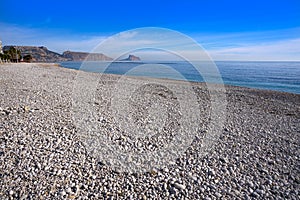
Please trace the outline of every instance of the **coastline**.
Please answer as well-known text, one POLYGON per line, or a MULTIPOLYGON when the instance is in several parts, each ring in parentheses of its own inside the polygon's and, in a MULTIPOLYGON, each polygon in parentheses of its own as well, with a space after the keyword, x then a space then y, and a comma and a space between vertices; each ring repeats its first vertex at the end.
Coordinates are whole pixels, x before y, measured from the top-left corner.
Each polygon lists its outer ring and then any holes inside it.
MULTIPOLYGON (((0 130, 0 155, 1 163, 0 198, 35 198, 43 196, 45 198, 107 198, 111 197, 122 198, 182 198, 198 199, 207 197, 212 198, 286 198, 296 198, 299 193, 299 161, 300 95, 291 93, 263 90, 225 85, 227 102, 226 121, 218 141, 210 153, 203 157, 197 156, 197 148, 201 145, 201 141, 194 140, 189 150, 171 165, 164 168, 137 175, 117 172, 88 153, 76 134, 77 129, 73 121, 71 110, 72 106, 72 93, 78 70, 74 70, 43 63, 26 63, 22 64, 0 64, 0 117, 1 121, 0 130)), ((180 89, 182 84, 191 84, 197 96, 201 111, 201 123, 198 128, 202 134, 208 129, 209 113, 209 93, 204 83, 142 77, 126 77, 123 84, 134 84, 138 81, 150 80, 162 84, 171 84, 180 89)), ((106 95, 114 81, 121 77, 119 75, 82 72, 86 78, 94 79, 101 77, 100 94, 97 104, 105 119, 103 133, 108 134, 121 134, 113 131, 108 132, 112 126, 113 122, 107 107, 106 95)))
MULTIPOLYGON (((226 62, 216 62, 216 64, 222 77, 224 85, 228 85, 244 87, 266 90, 279 91, 297 94, 300 94, 300 89, 297 77, 300 73, 299 68, 299 62, 295 62, 292 66, 290 62, 233 62, 230 61, 226 62), (289 68, 292 69, 288 71, 284 68, 289 68), (281 74, 285 74, 285 76, 279 75, 281 74)), ((159 70, 154 67, 154 71, 148 71, 145 67, 145 73, 132 72, 136 74, 132 76, 141 76, 157 78, 163 78, 193 82, 204 82, 203 78, 200 76, 183 62, 180 66, 177 62, 163 63, 159 63, 159 61, 145 61, 145 64, 167 64, 176 71, 180 73, 184 77, 178 76, 172 72, 167 72, 168 70, 163 69, 159 70), (182 71, 187 66, 187 72, 182 71)), ((108 73, 117 74, 121 75, 129 72, 135 69, 139 64, 135 62, 129 62, 128 64, 115 62, 111 69, 105 69, 105 64, 97 62, 96 63, 88 61, 84 71, 101 73, 104 69, 108 73)), ((82 62, 63 62, 60 63, 62 67, 76 69, 81 68, 82 62)))
MULTIPOLYGON (((282 95, 288 95, 293 98, 294 97, 298 98, 296 97, 300 94, 296 93, 269 89, 263 88, 250 87, 234 85, 230 84, 222 84, 227 88, 229 88, 239 90, 245 90, 252 91, 256 93, 260 93, 260 92, 264 93, 268 93, 272 96, 271 94, 274 92, 279 94, 282 93, 282 95)), ((180 80, 168 78, 158 78, 145 76, 141 76, 125 75, 127 77, 135 79, 147 80, 151 80, 155 81, 156 80, 167 81, 176 83, 189 84, 205 84, 205 82, 192 81, 180 80)), ((0 66, 3 65, 16 65, 21 64, 30 65, 32 64, 41 66, 45 67, 49 67, 54 66, 73 71, 73 69, 76 73, 77 69, 68 68, 64 67, 59 63, 42 63, 36 62, 38 63, 6 63, 0 64, 0 66)), ((123 75, 121 75, 108 73, 92 72, 88 71, 89 72, 83 71, 87 73, 98 74, 102 74, 115 77, 119 77, 123 75)), ((219 62, 235 62, 233 61, 216 61, 219 62)), ((256 62, 254 61, 241 61, 244 62, 256 62)), ((217 85, 219 84, 211 83, 211 85, 217 85)), ((265 62, 273 62, 271 61, 262 61, 265 62)), ((292 61, 297 63, 300 61, 292 61)), ((108 61, 102 61, 105 62, 110 62, 108 61)), ((275 97, 276 97, 276 95, 272 95, 275 97)), ((238 62, 242 62, 240 61, 235 61, 238 62)), ((259 62, 263 62, 261 61, 256 61, 259 62)), ((277 61, 272 61, 275 62, 277 61)))

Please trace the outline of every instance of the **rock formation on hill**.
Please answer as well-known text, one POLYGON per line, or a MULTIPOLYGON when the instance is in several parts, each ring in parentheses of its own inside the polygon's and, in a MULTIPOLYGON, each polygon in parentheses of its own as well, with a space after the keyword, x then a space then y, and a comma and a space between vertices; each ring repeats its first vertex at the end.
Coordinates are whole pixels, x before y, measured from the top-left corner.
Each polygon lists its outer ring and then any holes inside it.
POLYGON ((120 60, 123 61, 138 61, 142 60, 138 57, 133 55, 129 55, 128 58, 120 60))

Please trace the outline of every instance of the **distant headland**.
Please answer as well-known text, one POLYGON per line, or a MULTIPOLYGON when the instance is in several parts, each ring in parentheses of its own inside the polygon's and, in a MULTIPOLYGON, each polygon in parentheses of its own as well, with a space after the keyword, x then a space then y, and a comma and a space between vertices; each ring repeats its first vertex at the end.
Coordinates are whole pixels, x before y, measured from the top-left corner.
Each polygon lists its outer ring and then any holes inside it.
POLYGON ((120 60, 121 61, 139 61, 142 60, 138 57, 133 55, 129 55, 128 58, 120 60))

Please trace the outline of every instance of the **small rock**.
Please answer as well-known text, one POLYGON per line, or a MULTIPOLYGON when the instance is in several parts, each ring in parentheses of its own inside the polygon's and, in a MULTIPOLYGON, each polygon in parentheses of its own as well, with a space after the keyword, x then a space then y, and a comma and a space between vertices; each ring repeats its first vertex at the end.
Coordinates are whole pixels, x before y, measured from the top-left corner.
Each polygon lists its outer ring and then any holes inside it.
POLYGON ((263 173, 268 174, 268 170, 267 170, 263 168, 259 169, 259 171, 263 173))
POLYGON ((74 194, 72 194, 67 197, 70 199, 75 199, 76 197, 76 195, 74 194))
POLYGON ((7 115, 9 115, 11 112, 8 110, 3 110, 2 112, 7 115))
POLYGON ((185 188, 185 185, 178 183, 176 183, 174 184, 175 188, 182 190, 185 190, 186 186, 185 188))
POLYGON ((250 188, 253 188, 254 186, 254 184, 250 181, 249 180, 248 184, 250 188))
POLYGON ((126 161, 130 163, 131 161, 132 163, 132 158, 129 154, 126 160, 126 161))
POLYGON ((221 198, 222 196, 220 193, 216 192, 215 195, 217 198, 221 198))
POLYGON ((71 192, 72 194, 72 190, 69 186, 69 188, 67 188, 66 192, 70 194, 71 192))
POLYGON ((168 188, 167 183, 164 183, 163 186, 164 190, 167 190, 168 188))
POLYGON ((170 194, 175 194, 176 193, 175 189, 171 187, 169 190, 170 194))
POLYGON ((30 107, 28 106, 24 106, 24 112, 29 112, 30 111, 30 107))
POLYGON ((197 177, 191 173, 188 173, 188 177, 193 180, 196 181, 197 181, 197 177))
POLYGON ((169 169, 166 167, 162 170, 167 173, 169 172, 169 169))
POLYGON ((273 181, 272 183, 272 179, 271 181, 270 179, 266 181, 266 184, 271 185, 272 185, 273 181))
POLYGON ((259 194, 255 192, 251 193, 251 196, 255 198, 258 198, 259 196, 259 194))
POLYGON ((254 192, 252 188, 250 188, 248 189, 249 193, 253 193, 254 192))
POLYGON ((61 173, 62 171, 63 170, 59 169, 56 174, 58 177, 61 173))
POLYGON ((37 163, 37 167, 40 171, 41 167, 41 164, 39 163, 37 163))
POLYGON ((255 192, 260 195, 264 194, 264 191, 259 189, 258 188, 255 192))
POLYGON ((150 173, 152 176, 156 176, 158 173, 158 171, 156 169, 152 169, 151 171, 150 169, 150 173))
POLYGON ((214 176, 215 175, 215 171, 212 169, 211 168, 208 172, 209 175, 214 176))
POLYGON ((65 196, 66 194, 66 193, 63 189, 60 193, 61 196, 65 196))
POLYGON ((222 157, 218 159, 223 163, 228 163, 228 160, 225 158, 222 157))
POLYGON ((201 187, 200 188, 201 193, 204 193, 205 192, 205 188, 201 187))

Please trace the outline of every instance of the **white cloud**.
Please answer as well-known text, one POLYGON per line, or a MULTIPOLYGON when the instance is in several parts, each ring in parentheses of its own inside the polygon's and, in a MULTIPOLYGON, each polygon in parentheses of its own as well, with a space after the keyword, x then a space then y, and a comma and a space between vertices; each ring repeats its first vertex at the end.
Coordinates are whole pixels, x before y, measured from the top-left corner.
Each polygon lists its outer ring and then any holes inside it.
POLYGON ((98 37, 93 37, 86 39, 69 39, 55 38, 49 41, 50 40, 45 40, 44 39, 43 44, 50 49, 61 53, 62 52, 68 50, 75 51, 90 52, 95 46, 96 45, 100 43, 107 38, 105 37, 100 37, 102 36, 98 37))
POLYGON ((283 61, 285 60, 290 61, 294 60, 295 61, 300 60, 300 38, 296 39, 288 40, 283 40, 265 43, 257 44, 245 44, 238 47, 221 48, 216 50, 208 50, 212 58, 216 60, 272 60, 283 61))
POLYGON ((126 31, 118 33, 116 36, 113 37, 116 37, 124 39, 130 39, 135 37, 133 36, 135 36, 139 33, 135 31, 126 31))
POLYGON ((119 57, 125 54, 128 54, 132 52, 137 53, 141 55, 142 59, 151 60, 162 60, 164 57, 166 61, 171 59, 169 58, 174 58, 174 56, 172 52, 176 53, 189 59, 195 59, 192 55, 197 55, 196 59, 197 58, 199 58, 199 54, 204 55, 200 52, 203 51, 191 38, 178 33, 178 32, 167 29, 157 28, 152 27, 148 28, 140 28, 133 31, 135 35, 131 35, 132 31, 124 32, 111 37, 110 37, 98 46, 94 51, 97 52, 102 52, 113 57, 119 57), (169 52, 167 54, 161 52, 169 52))

